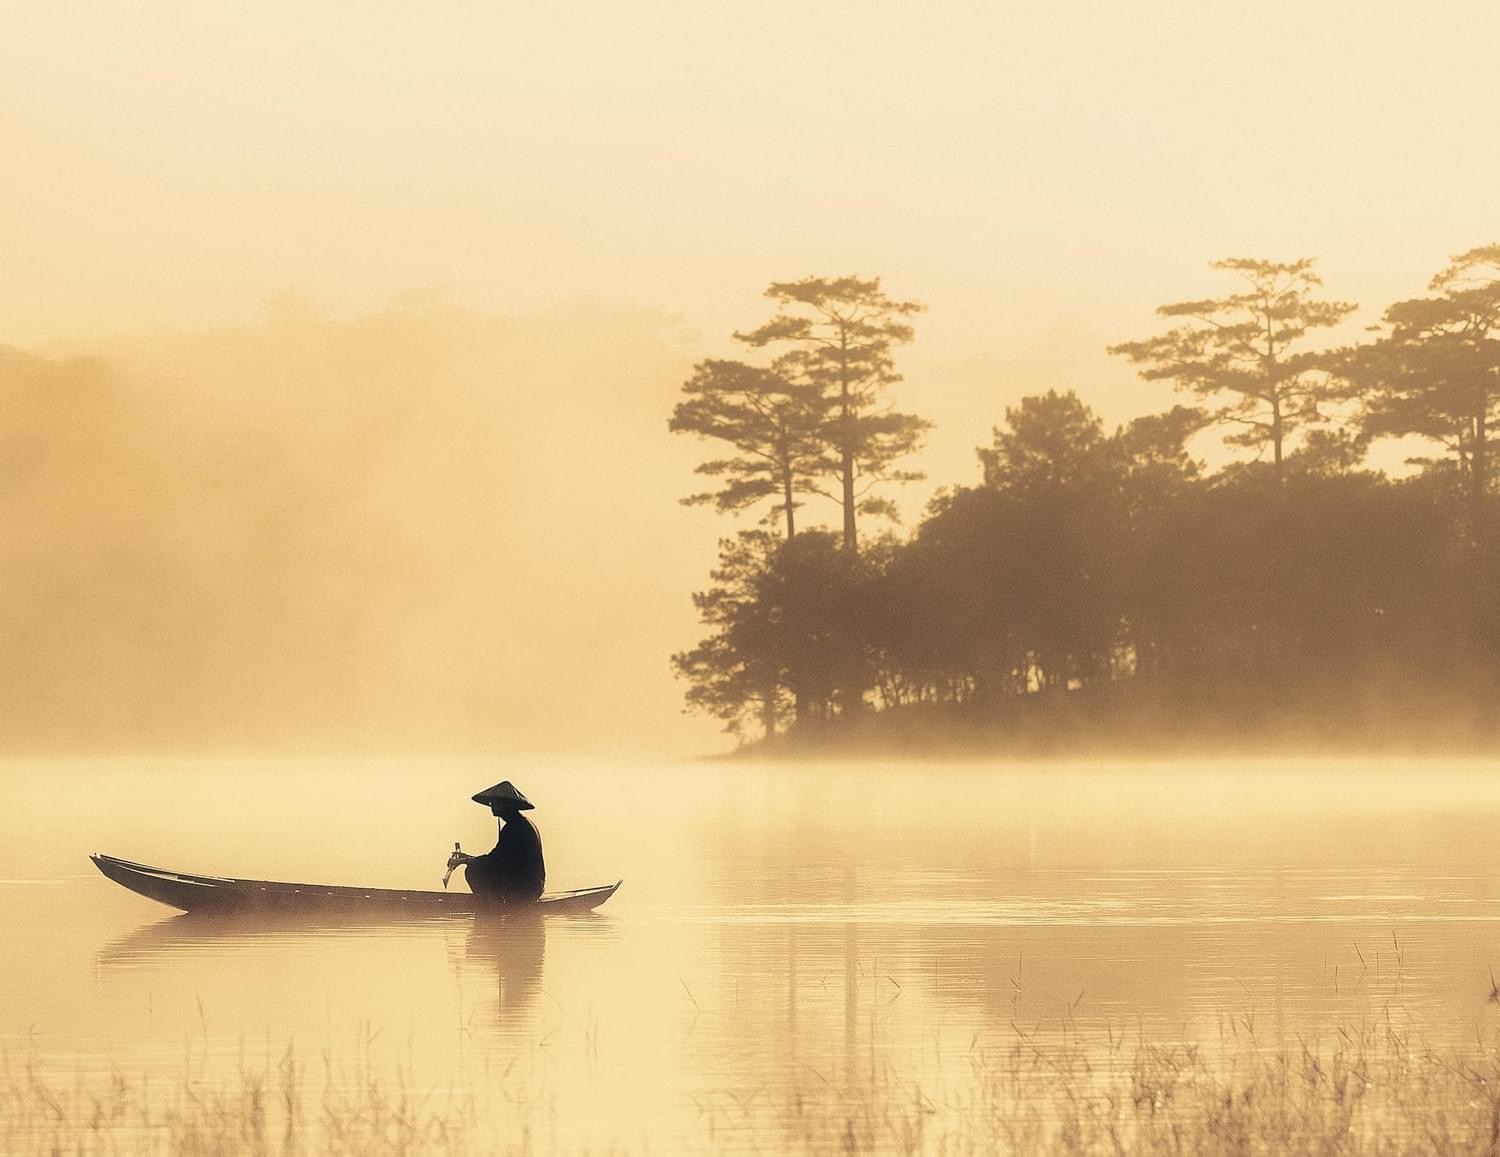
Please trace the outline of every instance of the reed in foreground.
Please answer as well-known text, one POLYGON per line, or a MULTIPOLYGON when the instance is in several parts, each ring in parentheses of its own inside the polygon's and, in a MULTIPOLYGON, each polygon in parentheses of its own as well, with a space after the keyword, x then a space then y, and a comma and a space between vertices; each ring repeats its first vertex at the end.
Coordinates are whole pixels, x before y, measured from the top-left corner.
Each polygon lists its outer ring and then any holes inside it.
MULTIPOLYGON (((1327 1038, 1266 1047, 1246 1033, 1208 1046, 1068 1033, 975 1043, 964 1059, 963 1076, 924 1085, 882 1063, 850 1080, 832 1080, 812 1070, 786 1073, 776 1088, 683 1091, 696 1113, 689 1131, 650 1138, 652 1151, 805 1153, 1244 1154, 1490 1154, 1500 1157, 1500 1050, 1492 1040, 1452 1049, 1427 1048, 1388 1023, 1340 1027, 1327 1038)), ((625 1150, 616 1137, 590 1137, 586 1122, 573 1122, 561 1137, 545 1093, 510 1085, 510 1073, 491 1074, 458 1091, 416 1090, 400 1072, 378 1075, 367 1064, 345 1072, 327 1063, 309 1075, 290 1049, 277 1063, 213 1074, 202 1071, 49 1081, 34 1063, 7 1063, 0 1078, 0 1150, 8 1154, 191 1154, 509 1154, 625 1150)))
POLYGON ((1421 1044, 1387 1023, 1339 1027, 1328 1039, 1265 1047, 1247 1032, 1212 1046, 1133 1040, 1115 1034, 1090 1042, 1069 1033, 1044 1039, 1018 1032, 1004 1046, 975 1044, 968 1057, 970 1080, 945 1089, 922 1088, 884 1067, 860 1087, 805 1086, 776 1106, 767 1106, 783 1151, 817 1152, 1216 1155, 1312 1153, 1361 1155, 1484 1154, 1500 1157, 1500 1050, 1492 1040, 1446 1051, 1421 1044))

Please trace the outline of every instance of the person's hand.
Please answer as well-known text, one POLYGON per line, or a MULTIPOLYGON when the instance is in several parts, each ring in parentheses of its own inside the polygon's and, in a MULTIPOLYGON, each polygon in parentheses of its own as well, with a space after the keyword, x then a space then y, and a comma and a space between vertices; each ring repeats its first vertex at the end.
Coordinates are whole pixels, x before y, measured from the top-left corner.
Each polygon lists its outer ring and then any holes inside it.
POLYGON ((445 874, 442 879, 443 889, 447 888, 453 871, 458 866, 466 865, 472 861, 473 857, 461 851, 456 842, 454 849, 447 862, 445 874))

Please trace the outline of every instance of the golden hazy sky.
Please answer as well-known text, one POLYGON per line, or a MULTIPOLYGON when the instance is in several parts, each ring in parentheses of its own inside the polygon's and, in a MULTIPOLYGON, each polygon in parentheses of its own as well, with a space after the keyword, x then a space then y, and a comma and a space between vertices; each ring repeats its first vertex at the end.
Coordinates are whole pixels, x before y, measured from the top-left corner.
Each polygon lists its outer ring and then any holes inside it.
MULTIPOLYGON (((728 331, 763 320, 766 282, 812 274, 879 273, 890 292, 928 302, 898 400, 937 422, 923 462, 934 484, 976 480, 973 448, 1021 394, 1074 387, 1112 422, 1172 404, 1168 387, 1144 385, 1103 346, 1150 332, 1157 303, 1216 292, 1215 257, 1317 258, 1330 295, 1362 303, 1351 333, 1396 298, 1418 294, 1450 254, 1500 238, 1500 159, 1494 122, 1500 3, 1330 2, 710 3, 61 3, 0 3, 0 343, 46 351, 123 335, 259 324, 273 298, 291 289, 333 317, 361 317, 399 300, 445 302, 495 317, 551 316, 581 298, 680 318, 681 362, 729 352, 728 331)), ((700 577, 725 522, 674 505, 691 487, 692 446, 673 445, 681 471, 620 513, 679 545, 700 577)), ((664 654, 692 639, 686 563, 666 581, 642 572, 688 625, 654 636, 640 658, 667 683, 664 654)), ((661 460, 674 381, 653 382, 638 401, 614 395, 606 412, 639 406, 642 454, 661 460)), ((560 458, 555 481, 576 485, 577 464, 560 458)), ((589 344, 587 327, 560 340, 589 344)))
POLYGON ((678 312, 711 343, 760 317, 765 283, 809 273, 878 272, 892 290, 932 304, 912 366, 913 396, 965 453, 1003 400, 1067 377, 1115 418, 1147 409, 1134 401, 1130 370, 1105 358, 1102 345, 1139 335, 1158 302, 1214 290, 1205 262, 1224 255, 1317 256, 1331 292, 1361 302, 1370 321, 1389 300, 1418 292, 1449 254, 1500 236, 1500 151, 1494 147, 1494 45, 1500 41, 1500 7, 1493 0, 1217 3, 1199 1, 924 3, 299 3, 10 3, 0 6, 0 149, 5 157, 0 272, 4 340, 21 343, 107 331, 241 322, 289 286, 336 311, 358 311, 418 290, 507 315, 584 297, 678 312))
POLYGON ((11 3, 1 5, 0 141, 5 157, 0 284, 8 337, 22 341, 86 331, 239 321, 289 285, 336 309, 360 309, 413 289, 438 289, 471 306, 511 312, 584 296, 670 308, 714 334, 756 312, 764 282, 811 271, 865 270, 932 304, 931 336, 977 348, 1107 318, 1098 336, 1130 335, 1154 302, 1197 288, 1207 260, 1224 254, 1318 255, 1332 288, 1376 301, 1418 288, 1445 257, 1500 230, 1500 155, 1494 147, 1494 44, 1500 41, 1500 8, 1490 0, 1220 3, 578 3, 11 3))

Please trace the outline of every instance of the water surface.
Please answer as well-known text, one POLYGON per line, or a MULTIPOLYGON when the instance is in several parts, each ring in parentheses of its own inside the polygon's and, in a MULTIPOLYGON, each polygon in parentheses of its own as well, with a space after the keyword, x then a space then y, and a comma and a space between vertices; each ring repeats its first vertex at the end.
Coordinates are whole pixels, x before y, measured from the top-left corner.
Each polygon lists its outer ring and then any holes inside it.
POLYGON ((337 1066, 395 1067, 419 1087, 472 1086, 541 1114, 547 1136, 570 1147, 653 1146, 736 1127, 715 1106, 771 1101, 819 1081, 853 1087, 894 1070, 932 1090, 962 1088, 972 1048, 1028 1032, 1105 1037, 1126 1029, 1156 1039, 1210 1042, 1251 1031, 1267 1048, 1381 1017, 1435 1044, 1470 1041, 1496 1026, 1489 967, 1500 955, 1500 890, 1492 844, 1500 823, 1500 765, 1476 761, 866 767, 709 764, 650 767, 550 762, 521 767, 459 762, 224 762, 11 764, 0 775, 10 805, 0 816, 0 886, 10 946, 0 959, 0 1048, 55 1071, 225 1069, 293 1047, 337 1066), (552 888, 626 882, 600 913, 514 927, 461 917, 399 923, 207 920, 177 916, 98 877, 85 857, 94 849, 183 871, 390 887, 436 887, 454 839, 479 852, 493 843, 493 821, 467 795, 506 776, 537 802, 552 888))

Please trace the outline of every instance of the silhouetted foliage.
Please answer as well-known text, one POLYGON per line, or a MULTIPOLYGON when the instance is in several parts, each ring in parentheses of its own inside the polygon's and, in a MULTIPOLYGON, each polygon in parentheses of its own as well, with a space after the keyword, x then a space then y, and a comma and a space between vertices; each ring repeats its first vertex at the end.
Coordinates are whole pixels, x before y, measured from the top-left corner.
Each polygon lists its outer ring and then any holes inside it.
POLYGON ((1101 423, 1073 392, 1062 394, 1051 391, 1044 395, 1023 398, 1019 405, 1006 411, 1006 427, 994 429, 992 447, 978 449, 986 485, 996 488, 1030 491, 1059 487, 1082 487, 1105 484, 1113 464, 1110 446, 1101 423))
POLYGON ((719 490, 695 494, 682 500, 687 506, 712 502, 720 512, 739 511, 771 497, 779 500, 773 511, 783 513, 788 540, 794 536, 798 495, 816 489, 816 481, 830 470, 827 452, 818 437, 823 409, 818 391, 804 383, 793 382, 776 368, 763 369, 735 361, 709 359, 699 364, 682 388, 687 398, 677 404, 668 426, 672 432, 686 432, 727 442, 739 452, 737 456, 711 460, 697 466, 696 473, 725 480, 719 490))
POLYGON ((1294 349, 1309 330, 1334 324, 1352 307, 1312 301, 1310 263, 1219 262, 1251 281, 1250 293, 1162 309, 1204 323, 1116 350, 1204 396, 1235 395, 1217 412, 1182 405, 1111 429, 1071 390, 1021 397, 978 451, 980 483, 940 490, 911 534, 871 540, 857 553, 828 531, 804 531, 791 540, 746 536, 725 545, 715 589, 696 598, 712 636, 678 666, 693 684, 688 700, 735 725, 759 713, 768 733, 794 712, 794 735, 850 735, 845 718, 873 704, 861 733, 900 742, 903 723, 935 718, 937 742, 968 725, 1017 740, 1051 735, 1061 746, 1085 734, 1145 743, 1178 729, 1218 744, 1231 733, 1251 747, 1277 731, 1358 739, 1374 730, 1493 741, 1500 680, 1500 527, 1481 505, 1488 433, 1500 391, 1500 246, 1466 252, 1432 283, 1438 297, 1393 305, 1378 343, 1332 356, 1294 349), (1395 432, 1448 440, 1456 456, 1398 480, 1364 466, 1370 438, 1395 432), (1271 461, 1238 462, 1208 474, 1188 446, 1205 425, 1233 419, 1248 425, 1239 442, 1273 449, 1271 461), (1364 420, 1339 424, 1317 407, 1359 392, 1364 420))
POLYGON ((781 372, 809 388, 821 401, 823 412, 819 435, 831 454, 830 466, 838 485, 833 496, 843 509, 843 546, 852 553, 857 549, 857 512, 893 517, 895 507, 871 491, 881 482, 918 480, 922 474, 894 469, 894 463, 917 448, 929 423, 918 417, 880 407, 887 387, 902 380, 894 365, 893 347, 910 342, 915 334, 908 318, 926 308, 917 302, 895 300, 882 291, 879 279, 850 276, 773 283, 765 293, 779 306, 775 317, 757 329, 734 334, 737 339, 753 347, 792 347, 776 361, 781 372))
POLYGON ((710 576, 715 585, 693 596, 701 621, 715 631, 696 648, 673 656, 674 669, 691 684, 686 696, 688 706, 725 721, 726 729, 739 735, 748 717, 757 717, 767 737, 774 736, 782 709, 781 699, 783 682, 779 625, 764 596, 763 584, 779 547, 773 536, 761 531, 748 531, 720 542, 719 564, 710 576))
POLYGON ((1459 255, 1429 283, 1436 296, 1399 301, 1385 311, 1383 336, 1372 344, 1349 353, 1344 373, 1362 390, 1366 403, 1365 433, 1373 437, 1415 435, 1443 444, 1454 456, 1467 485, 1474 518, 1492 484, 1490 458, 1493 425, 1500 416, 1500 244, 1476 248, 1459 255))
POLYGON ((1167 380, 1204 398, 1229 397, 1213 414, 1214 421, 1241 427, 1225 441, 1260 451, 1269 445, 1278 479, 1282 478, 1286 439, 1298 428, 1319 418, 1319 402, 1331 396, 1328 355, 1296 348, 1310 330, 1334 326, 1356 308, 1353 304, 1313 300, 1311 294, 1321 283, 1308 258, 1288 263, 1236 258, 1213 262, 1213 268, 1237 274, 1246 284, 1244 291, 1221 298, 1185 301, 1159 307, 1158 315, 1185 323, 1153 338, 1116 345, 1108 350, 1140 366, 1145 380, 1167 380))
POLYGON ((761 531, 748 531, 720 542, 719 566, 710 574, 715 586, 693 596, 701 621, 715 632, 696 648, 673 657, 674 668, 690 682, 688 705, 725 721, 727 730, 739 734, 750 717, 759 721, 766 736, 773 736, 790 703, 799 722, 853 710, 872 678, 861 621, 862 563, 839 548, 839 540, 828 531, 806 530, 785 541, 761 531))

